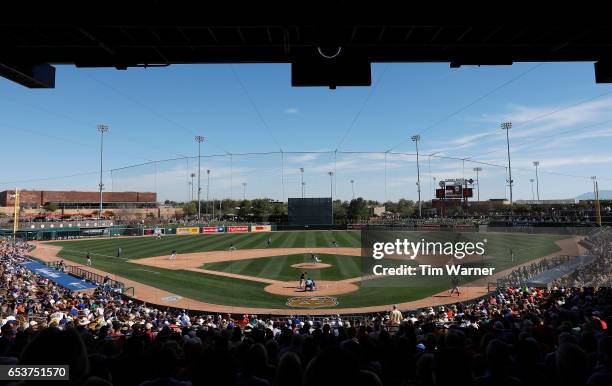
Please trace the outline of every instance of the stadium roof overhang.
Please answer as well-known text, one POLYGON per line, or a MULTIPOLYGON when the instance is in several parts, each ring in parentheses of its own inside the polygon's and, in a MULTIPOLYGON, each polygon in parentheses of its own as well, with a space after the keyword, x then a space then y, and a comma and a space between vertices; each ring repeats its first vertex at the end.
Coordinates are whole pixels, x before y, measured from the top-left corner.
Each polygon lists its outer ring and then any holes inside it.
POLYGON ((487 16, 481 6, 436 4, 426 11, 392 9, 388 6, 369 4, 367 17, 349 17, 348 10, 332 10, 331 5, 321 8, 314 4, 284 15, 272 4, 268 13, 261 4, 248 9, 245 5, 233 4, 224 11, 198 10, 191 12, 178 2, 121 2, 106 1, 98 10, 93 8, 79 15, 71 2, 40 5, 27 4, 0 25, 0 75, 28 87, 37 88, 53 88, 55 84, 55 64, 68 64, 80 67, 112 67, 122 70, 132 67, 147 67, 195 63, 291 63, 293 86, 350 86, 371 84, 370 64, 376 62, 448 62, 452 68, 467 65, 506 65, 519 62, 594 61, 596 82, 612 82, 612 26, 607 19, 598 24, 593 9, 588 9, 588 21, 579 14, 587 9, 568 8, 566 15, 555 15, 548 6, 541 13, 532 5, 525 9, 519 4, 513 4, 513 9, 496 10, 487 16), (50 14, 72 15, 67 23, 56 20, 50 14), (296 16, 310 17, 307 23, 295 21, 296 16))

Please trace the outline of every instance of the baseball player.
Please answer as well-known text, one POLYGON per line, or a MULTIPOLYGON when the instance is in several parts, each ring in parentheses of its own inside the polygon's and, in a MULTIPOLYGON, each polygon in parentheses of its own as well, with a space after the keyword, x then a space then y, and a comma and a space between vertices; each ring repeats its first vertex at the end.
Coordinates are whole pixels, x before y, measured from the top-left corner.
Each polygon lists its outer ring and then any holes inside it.
POLYGON ((311 262, 314 263, 320 263, 321 261, 316 254, 312 253, 311 256, 311 262))
POLYGON ((308 278, 305 283, 305 291, 316 291, 316 284, 314 280, 310 278, 308 278))
POLYGON ((173 249, 171 252, 171 254, 169 260, 176 260, 176 257, 177 253, 176 249, 173 249))
POLYGON ((459 295, 460 297, 459 286, 459 281, 460 283, 459 277, 455 277, 451 280, 453 287, 451 291, 449 296, 452 296, 454 292, 456 292, 458 297, 459 295))
POLYGON ((92 262, 91 257, 89 253, 88 252, 86 256, 87 262, 87 266, 90 267, 92 266, 92 262))
POLYGON ((305 283, 305 281, 307 273, 306 271, 303 271, 300 276, 299 284, 298 288, 302 288, 303 283, 305 283))

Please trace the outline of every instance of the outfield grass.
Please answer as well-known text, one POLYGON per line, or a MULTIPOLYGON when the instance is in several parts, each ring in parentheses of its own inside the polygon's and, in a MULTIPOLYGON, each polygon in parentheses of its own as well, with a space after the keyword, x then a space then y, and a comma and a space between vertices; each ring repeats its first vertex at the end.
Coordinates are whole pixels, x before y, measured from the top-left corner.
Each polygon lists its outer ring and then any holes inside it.
MULTIPOLYGON (((126 260, 169 254, 174 247, 179 254, 191 252, 225 250, 232 244, 239 249, 267 248, 267 237, 272 237, 272 248, 314 247, 329 247, 334 240, 342 247, 360 247, 360 233, 355 231, 308 231, 304 232, 293 232, 176 236, 164 236, 160 240, 150 237, 61 241, 51 243, 63 247, 59 257, 84 264, 86 253, 91 253, 96 268, 196 300, 222 305, 276 308, 286 308, 286 297, 264 292, 265 283, 230 278, 182 270, 169 270, 132 264, 126 260), (123 249, 123 259, 115 258, 118 247, 123 249)), ((397 303, 419 299, 449 289, 448 278, 422 278, 414 280, 406 286, 405 278, 390 277, 361 283, 357 292, 337 296, 339 307, 355 307, 397 303)), ((464 233, 452 236, 462 240, 478 241, 486 236, 489 265, 501 270, 559 250, 554 241, 564 237, 544 235, 464 233), (510 248, 514 251, 514 262, 509 260, 510 248)), ((311 261, 309 255, 297 254, 292 255, 205 264, 203 268, 286 281, 296 280, 299 276, 300 269, 292 268, 292 264, 311 261)), ((334 267, 307 271, 316 280, 339 280, 361 275, 360 257, 328 254, 318 254, 321 259, 334 267)), ((448 233, 409 233, 416 241, 426 236, 428 240, 448 240, 448 233)))
POLYGON ((116 257, 118 248, 122 247, 122 256, 127 259, 135 259, 155 256, 168 255, 175 248, 178 254, 196 252, 227 250, 232 244, 239 249, 248 249, 267 248, 268 237, 272 238, 271 248, 326 247, 331 247, 333 241, 337 242, 340 247, 360 247, 360 231, 309 231, 307 232, 289 232, 228 234, 164 236, 160 239, 153 237, 87 239, 74 241, 58 241, 50 244, 62 246, 66 250, 99 256, 116 257))
POLYGON ((317 254, 322 263, 331 264, 331 267, 318 269, 304 268, 295 268, 291 265, 302 263, 307 263, 311 262, 311 254, 294 254, 292 255, 285 255, 241 260, 237 261, 227 261, 203 264, 202 268, 215 271, 234 273, 271 279, 285 281, 297 280, 302 272, 307 272, 309 277, 315 280, 328 280, 333 281, 347 279, 361 276, 361 256, 336 255, 332 254, 317 254))

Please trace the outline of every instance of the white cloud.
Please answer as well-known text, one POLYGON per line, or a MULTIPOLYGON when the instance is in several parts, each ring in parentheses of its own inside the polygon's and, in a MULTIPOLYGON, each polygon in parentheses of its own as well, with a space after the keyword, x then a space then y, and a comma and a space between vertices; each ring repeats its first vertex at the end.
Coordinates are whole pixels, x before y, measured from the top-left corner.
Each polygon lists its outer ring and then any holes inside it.
POLYGON ((594 100, 570 107, 566 105, 536 107, 524 106, 515 106, 506 113, 492 117, 495 122, 512 121, 516 129, 512 131, 511 138, 526 138, 533 137, 559 129, 575 127, 612 118, 612 98, 594 100))
MULTIPOLYGON (((590 165, 612 163, 612 156, 608 155, 595 154, 585 155, 582 154, 578 155, 566 155, 562 157, 546 158, 542 158, 540 161, 540 167, 548 169, 556 167, 580 165, 590 165)), ((533 159, 518 159, 513 162, 513 169, 515 164, 519 167, 532 168, 533 159)))
POLYGON ((495 131, 485 131, 485 132, 474 134, 465 135, 461 137, 451 140, 450 143, 454 145, 473 145, 477 141, 483 138, 494 136, 499 133, 495 131))
POLYGON ((295 156, 288 157, 287 161, 290 163, 301 163, 306 162, 313 161, 319 158, 322 155, 319 153, 306 153, 295 156))
POLYGON ((560 148, 568 146, 573 146, 579 141, 583 141, 592 139, 597 138, 605 138, 612 137, 612 128, 590 131, 589 133, 588 131, 576 134, 564 136, 558 138, 550 139, 546 142, 539 141, 535 143, 531 144, 527 144, 523 147, 528 147, 537 146, 539 151, 547 149, 553 149, 560 148))
POLYGON ((290 108, 286 108, 284 111, 285 114, 297 114, 299 113, 299 109, 296 107, 288 107, 290 108))
MULTIPOLYGON (((514 126, 510 133, 511 152, 532 152, 535 145, 539 151, 545 148, 550 149, 564 146, 572 141, 611 136, 602 130, 581 133, 563 137, 562 133, 569 130, 576 130, 596 124, 612 120, 612 97, 592 100, 575 106, 568 107, 568 103, 560 105, 536 106, 514 105, 509 107, 505 112, 497 114, 488 114, 475 119, 476 121, 498 127, 500 122, 510 120, 514 126), (560 131, 560 138, 545 139, 560 131)), ((457 146, 454 150, 477 146, 485 150, 466 154, 451 153, 455 156, 472 156, 478 160, 489 154, 500 154, 506 151, 505 137, 502 130, 496 128, 495 130, 488 129, 481 133, 465 135, 449 141, 457 146)))

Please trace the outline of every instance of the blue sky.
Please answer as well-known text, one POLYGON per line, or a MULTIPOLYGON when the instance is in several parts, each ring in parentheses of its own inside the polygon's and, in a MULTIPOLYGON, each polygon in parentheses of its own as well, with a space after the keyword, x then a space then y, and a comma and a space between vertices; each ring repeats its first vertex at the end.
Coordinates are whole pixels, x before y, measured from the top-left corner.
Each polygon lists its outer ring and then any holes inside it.
MULTIPOLYGON (((195 171, 196 159, 160 162, 119 170, 109 170, 149 161, 198 155, 193 136, 200 133, 208 139, 202 146, 203 157, 202 170, 211 169, 210 197, 242 197, 244 184, 247 198, 268 196, 277 199, 300 195, 300 167, 305 167, 306 196, 329 196, 330 180, 327 171, 336 171, 332 184, 335 198, 350 199, 352 195, 350 180, 354 180, 355 195, 380 200, 416 197, 416 161, 410 136, 420 132, 422 198, 431 198, 433 179, 475 177, 472 168, 480 165, 481 199, 505 197, 505 168, 426 156, 434 152, 439 156, 467 158, 501 166, 507 164, 505 134, 498 128, 501 121, 512 120, 511 143, 515 199, 531 199, 532 160, 541 161, 540 190, 541 199, 573 197, 592 189, 591 175, 599 176, 601 190, 612 188, 612 85, 595 84, 592 63, 526 63, 510 66, 449 68, 447 64, 373 64, 373 88, 291 88, 289 65, 221 65, 177 66, 119 71, 112 69, 77 69, 71 66, 57 66, 56 89, 42 90, 25 88, 0 78, 0 132, 2 140, 0 190, 15 188, 96 190, 99 165, 99 136, 95 125, 103 122, 111 127, 105 139, 105 189, 158 191, 160 199, 184 200, 189 197, 188 174, 195 171), (273 151, 268 155, 237 155, 273 151)), ((207 180, 203 171, 203 195, 207 180)))

